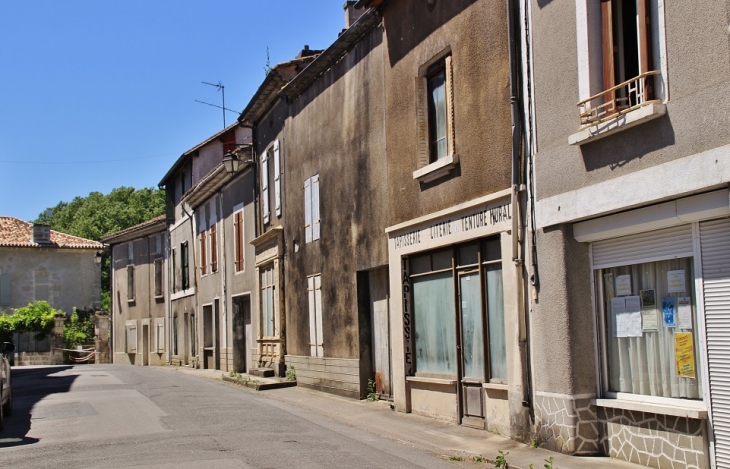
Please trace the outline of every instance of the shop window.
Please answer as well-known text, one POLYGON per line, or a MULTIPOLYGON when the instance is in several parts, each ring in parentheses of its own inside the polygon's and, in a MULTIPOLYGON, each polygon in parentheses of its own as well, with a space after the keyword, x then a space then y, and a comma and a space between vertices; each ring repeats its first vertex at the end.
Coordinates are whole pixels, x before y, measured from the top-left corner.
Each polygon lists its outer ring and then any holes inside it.
POLYGON ((322 302, 321 285, 321 275, 308 276, 308 292, 309 314, 310 336, 310 351, 312 357, 324 357, 323 346, 322 302))
POLYGON ((606 378, 605 391, 609 393, 626 393, 669 398, 702 399, 702 382, 698 360, 697 309, 694 288, 693 257, 683 258, 594 270, 598 301, 606 378))
POLYGON ((274 264, 260 268, 261 307, 261 331, 262 337, 274 337, 276 332, 275 323, 275 312, 276 310, 275 299, 274 264))
POLYGON ((240 272, 244 270, 244 233, 243 214, 243 210, 240 210, 234 213, 234 233, 235 255, 235 271, 240 272))
POLYGON ((417 373, 429 373, 449 375, 457 375, 456 338, 454 315, 454 289, 453 274, 450 270, 445 272, 435 273, 413 278, 412 283, 414 302, 414 308, 416 367, 417 373))
POLYGON ((319 177, 315 175, 306 180, 304 184, 305 218, 305 243, 320 239, 320 228, 321 224, 320 217, 319 177))

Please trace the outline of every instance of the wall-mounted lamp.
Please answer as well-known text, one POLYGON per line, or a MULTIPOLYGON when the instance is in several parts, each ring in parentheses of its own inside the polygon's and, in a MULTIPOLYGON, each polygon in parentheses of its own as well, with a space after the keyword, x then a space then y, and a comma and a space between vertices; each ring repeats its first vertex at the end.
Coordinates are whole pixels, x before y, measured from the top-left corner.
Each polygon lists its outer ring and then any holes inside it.
POLYGON ((100 251, 97 251, 95 255, 94 256, 94 262, 96 265, 100 265, 102 260, 102 255, 100 251))
POLYGON ((233 174, 238 172, 242 164, 249 163, 253 161, 249 159, 245 160, 241 160, 238 155, 233 152, 228 152, 222 159, 225 169, 228 174, 233 174))

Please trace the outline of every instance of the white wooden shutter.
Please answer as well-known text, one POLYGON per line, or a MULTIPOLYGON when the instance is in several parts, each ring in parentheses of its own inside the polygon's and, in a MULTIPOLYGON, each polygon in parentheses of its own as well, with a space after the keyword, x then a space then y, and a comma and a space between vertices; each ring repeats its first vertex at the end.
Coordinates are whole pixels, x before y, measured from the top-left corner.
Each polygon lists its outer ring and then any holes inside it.
POLYGON ((127 353, 137 353, 137 330, 136 326, 127 326, 126 331, 127 329, 127 353))
POLYGON ((693 256, 692 226, 688 224, 669 228, 599 241, 592 243, 593 259, 593 269, 605 268, 642 263, 693 256))
POLYGON ((156 353, 164 353, 164 323, 157 323, 156 326, 155 345, 156 349, 156 353))
POLYGON ((416 88, 416 97, 417 153, 417 164, 419 169, 426 166, 430 163, 429 141, 428 134, 428 112, 427 89, 427 81, 425 77, 418 76, 415 80, 416 88))
POLYGON ((268 152, 264 152, 262 159, 262 173, 261 177, 262 191, 262 199, 263 223, 269 223, 270 219, 269 198, 269 190, 268 183, 269 179, 268 162, 268 152))
POLYGON ((312 194, 311 198, 312 214, 312 239, 315 240, 320 239, 320 208, 319 185, 319 175, 312 176, 312 183, 311 190, 312 194))
POLYGON ((323 333, 322 310, 321 285, 321 275, 314 276, 314 291, 315 311, 316 333, 316 347, 317 357, 324 357, 323 348, 323 333))
POLYGON ((304 184, 305 222, 305 242, 308 243, 312 241, 312 203, 311 182, 311 178, 308 178, 304 184))
POLYGON ((310 340, 310 352, 311 356, 317 356, 317 337, 316 310, 314 277, 307 277, 308 286, 307 289, 308 293, 309 311, 310 340))
POLYGON ((5 306, 10 305, 10 273, 2 273, 0 276, 0 304, 5 306))
POLYGON ((454 109, 453 104, 453 79, 452 56, 447 56, 445 59, 445 87, 446 107, 447 129, 447 147, 448 155, 453 156, 455 153, 455 146, 453 114, 454 109))
POLYGON ((280 155, 279 142, 277 139, 274 143, 274 160, 275 182, 275 211, 277 217, 281 217, 282 213, 281 192, 281 166, 280 155))
POLYGON ((730 220, 723 219, 700 223, 702 270, 705 318, 712 416, 712 426, 714 430, 716 467, 730 467, 730 220))

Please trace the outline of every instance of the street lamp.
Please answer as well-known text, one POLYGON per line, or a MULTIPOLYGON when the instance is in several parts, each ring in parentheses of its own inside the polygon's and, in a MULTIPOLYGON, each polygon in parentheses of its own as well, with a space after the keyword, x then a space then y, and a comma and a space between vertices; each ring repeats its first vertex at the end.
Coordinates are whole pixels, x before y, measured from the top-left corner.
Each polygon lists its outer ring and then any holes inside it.
POLYGON ((241 161, 237 155, 232 152, 228 152, 222 159, 225 169, 227 173, 232 174, 238 172, 240 167, 241 161))
POLYGON ((94 262, 96 265, 100 265, 102 260, 102 255, 98 250, 94 256, 94 262))

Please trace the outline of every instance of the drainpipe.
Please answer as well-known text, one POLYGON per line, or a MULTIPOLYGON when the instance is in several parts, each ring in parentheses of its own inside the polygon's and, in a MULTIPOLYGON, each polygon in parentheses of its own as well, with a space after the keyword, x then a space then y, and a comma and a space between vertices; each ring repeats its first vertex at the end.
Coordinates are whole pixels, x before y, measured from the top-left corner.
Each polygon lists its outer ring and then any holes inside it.
POLYGON ((510 75, 510 98, 512 129, 512 196, 511 200, 512 214, 512 258, 519 272, 518 279, 518 304, 520 309, 519 330, 519 344, 522 367, 522 406, 528 408, 532 415, 531 385, 529 329, 529 323, 525 301, 524 263, 520 244, 524 242, 522 215, 520 200, 524 188, 522 180, 522 164, 523 136, 519 90, 520 90, 520 68, 517 54, 519 43, 516 11, 519 7, 514 0, 506 0, 507 12, 508 39, 510 75))

